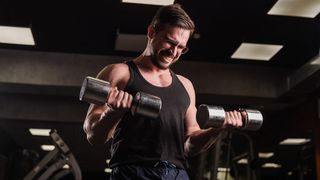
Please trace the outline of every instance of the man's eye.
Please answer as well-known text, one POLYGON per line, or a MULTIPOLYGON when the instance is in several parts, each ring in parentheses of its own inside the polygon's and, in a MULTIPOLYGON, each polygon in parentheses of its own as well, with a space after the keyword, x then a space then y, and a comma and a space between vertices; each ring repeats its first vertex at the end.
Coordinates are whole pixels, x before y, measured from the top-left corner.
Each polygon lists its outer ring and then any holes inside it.
POLYGON ((172 46, 176 46, 176 43, 171 41, 168 41, 168 43, 172 46))
POLYGON ((182 46, 178 46, 179 49, 182 50, 186 48, 187 47, 182 46))

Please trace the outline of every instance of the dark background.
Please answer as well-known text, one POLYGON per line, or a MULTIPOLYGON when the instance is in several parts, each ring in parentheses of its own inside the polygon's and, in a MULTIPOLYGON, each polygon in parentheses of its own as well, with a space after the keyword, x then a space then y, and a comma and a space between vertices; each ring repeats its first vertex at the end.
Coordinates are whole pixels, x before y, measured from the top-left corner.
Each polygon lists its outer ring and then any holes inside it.
MULTIPOLYGON (((189 40, 190 52, 182 56, 180 61, 172 68, 178 73, 186 76, 193 81, 197 95, 197 105, 204 103, 220 105, 230 109, 241 107, 260 109, 264 116, 264 124, 259 132, 245 132, 252 138, 255 152, 275 152, 275 156, 267 161, 283 164, 281 169, 260 169, 262 160, 256 165, 260 172, 261 179, 295 179, 298 171, 297 167, 303 163, 307 164, 306 177, 313 178, 317 167, 319 175, 319 163, 315 165, 315 159, 319 158, 319 145, 313 142, 319 142, 319 88, 320 84, 319 75, 320 17, 310 18, 266 15, 277 1, 273 0, 260 1, 252 0, 237 1, 233 0, 217 1, 181 1, 175 1, 180 3, 195 21, 197 35, 189 40), (276 44, 285 46, 269 61, 238 60, 229 58, 242 42, 276 44), (311 146, 306 158, 300 154, 303 146, 279 146, 279 142, 288 137, 307 137, 313 140, 305 146, 311 146), (287 175, 291 171, 293 175, 287 175)), ((63 1, 45 2, 35 1, 5 0, 0 3, 0 25, 31 27, 36 44, 35 46, 0 44, 0 163, 0 179, 21 179, 46 153, 39 148, 42 143, 51 144, 51 139, 47 137, 32 137, 27 128, 49 128, 56 129, 74 154, 80 166, 84 179, 100 179, 107 176, 103 171, 107 165, 105 161, 109 156, 108 146, 92 147, 87 142, 82 127, 88 104, 79 101, 78 96, 83 78, 88 75, 95 76, 105 65, 130 59, 140 54, 140 52, 120 51, 114 49, 117 33, 145 34, 148 25, 159 6, 126 4, 117 1, 95 2, 63 1)), ((190 173, 192 177, 197 175, 196 171, 199 161, 198 156, 191 159, 190 173)), ((244 141, 239 139, 234 146, 243 146, 244 141)))

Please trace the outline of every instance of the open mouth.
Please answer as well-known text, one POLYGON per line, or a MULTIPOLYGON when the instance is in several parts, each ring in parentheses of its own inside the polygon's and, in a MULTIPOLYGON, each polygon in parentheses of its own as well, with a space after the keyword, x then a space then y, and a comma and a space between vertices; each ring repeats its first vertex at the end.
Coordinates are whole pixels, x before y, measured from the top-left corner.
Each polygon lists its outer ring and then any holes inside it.
POLYGON ((173 60, 174 59, 168 56, 161 56, 160 61, 164 63, 170 64, 173 60))
POLYGON ((165 50, 159 53, 159 61, 166 64, 171 64, 174 59, 172 55, 169 50, 165 50))

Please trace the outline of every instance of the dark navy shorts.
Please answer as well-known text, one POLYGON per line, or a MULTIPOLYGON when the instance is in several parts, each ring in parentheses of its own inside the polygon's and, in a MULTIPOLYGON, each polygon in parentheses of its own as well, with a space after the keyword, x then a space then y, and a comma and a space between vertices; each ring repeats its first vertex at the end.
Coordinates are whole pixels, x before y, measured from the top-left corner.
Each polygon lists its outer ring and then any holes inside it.
POLYGON ((130 164, 122 165, 112 168, 112 172, 110 178, 110 180, 189 180, 189 178, 187 172, 183 169, 178 168, 173 164, 166 161, 159 161, 149 165, 141 164, 130 164))

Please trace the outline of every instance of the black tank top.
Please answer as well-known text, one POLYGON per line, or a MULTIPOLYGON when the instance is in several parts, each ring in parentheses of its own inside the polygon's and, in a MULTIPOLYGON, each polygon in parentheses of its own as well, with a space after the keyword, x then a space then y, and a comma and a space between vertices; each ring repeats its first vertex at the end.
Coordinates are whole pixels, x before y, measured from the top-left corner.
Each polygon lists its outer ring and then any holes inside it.
POLYGON ((189 95, 183 85, 174 73, 171 70, 172 82, 168 87, 158 87, 153 85, 146 81, 140 73, 136 65, 131 60, 126 64, 128 64, 130 72, 130 79, 125 89, 125 91, 133 95, 140 91, 160 97, 162 101, 162 107, 158 118, 154 119, 138 116, 133 117, 130 113, 125 114, 118 124, 115 131, 111 148, 111 157, 110 166, 113 167, 123 164, 138 163, 144 162, 145 163, 163 160, 170 162, 181 168, 185 167, 184 147, 185 135, 185 120, 184 120, 187 108, 189 107, 190 101, 189 95))

